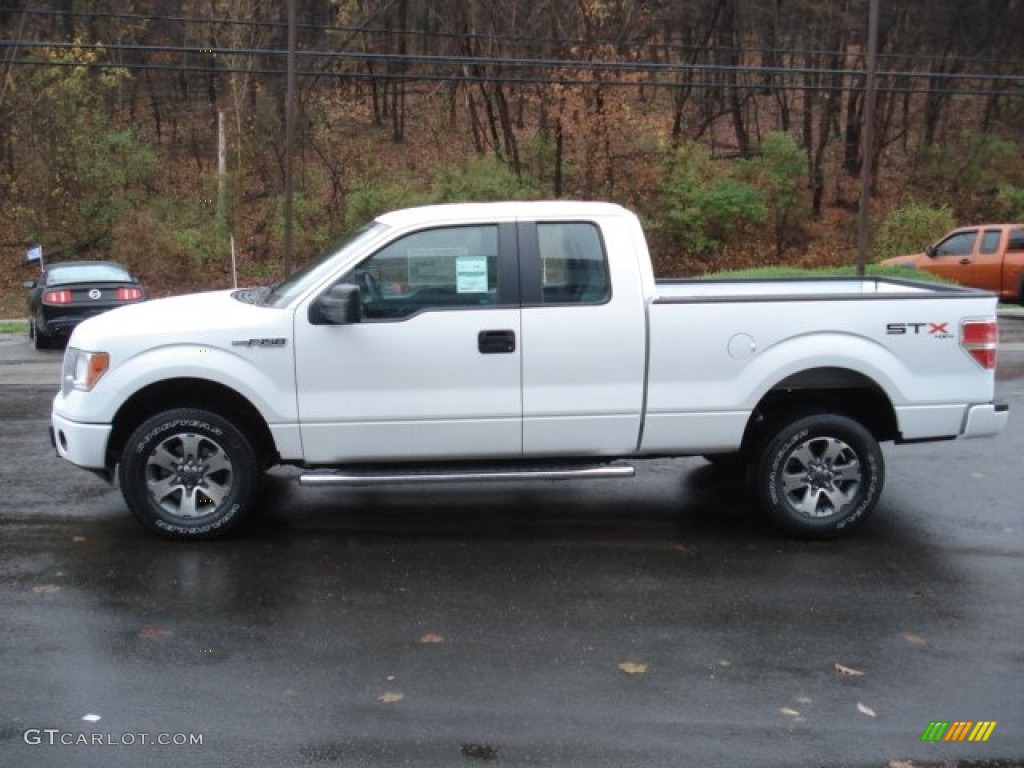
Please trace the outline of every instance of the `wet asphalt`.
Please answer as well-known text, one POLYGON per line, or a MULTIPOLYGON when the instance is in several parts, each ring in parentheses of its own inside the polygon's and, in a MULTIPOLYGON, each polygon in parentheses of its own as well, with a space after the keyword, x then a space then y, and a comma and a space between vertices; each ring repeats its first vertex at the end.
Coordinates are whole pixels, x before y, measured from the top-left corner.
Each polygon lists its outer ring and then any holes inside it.
POLYGON ((45 431, 61 353, 37 353, 19 336, 0 336, 0 766, 472 766, 839 766, 1001 768, 1024 765, 1024 476, 1024 344, 1015 337, 1002 348, 999 394, 1015 412, 1007 432, 994 439, 886 448, 888 485, 875 516, 844 540, 814 544, 783 539, 749 506, 738 478, 695 459, 645 462, 634 480, 357 490, 299 488, 284 471, 271 478, 259 516, 228 541, 178 544, 151 537, 129 517, 116 490, 54 458, 45 431), (996 721, 988 742, 929 742, 920 739, 932 721, 996 721))

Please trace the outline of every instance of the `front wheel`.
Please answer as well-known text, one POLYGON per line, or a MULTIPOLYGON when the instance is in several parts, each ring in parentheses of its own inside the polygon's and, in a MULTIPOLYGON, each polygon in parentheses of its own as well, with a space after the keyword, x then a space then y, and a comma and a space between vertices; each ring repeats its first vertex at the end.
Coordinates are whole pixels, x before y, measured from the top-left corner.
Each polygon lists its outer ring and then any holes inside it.
POLYGON ((124 447, 120 469, 120 487, 129 509, 146 528, 165 537, 192 540, 213 538, 224 534, 238 524, 253 505, 262 479, 262 472, 253 448, 243 431, 219 414, 196 408, 177 408, 160 413, 143 422, 129 438, 124 447))
POLYGON ((862 521, 873 511, 881 495, 884 479, 884 463, 881 451, 873 435, 859 423, 845 416, 824 413, 804 416, 781 426, 765 443, 755 467, 755 487, 760 502, 773 521, 791 534, 804 538, 822 539, 835 537, 862 521))

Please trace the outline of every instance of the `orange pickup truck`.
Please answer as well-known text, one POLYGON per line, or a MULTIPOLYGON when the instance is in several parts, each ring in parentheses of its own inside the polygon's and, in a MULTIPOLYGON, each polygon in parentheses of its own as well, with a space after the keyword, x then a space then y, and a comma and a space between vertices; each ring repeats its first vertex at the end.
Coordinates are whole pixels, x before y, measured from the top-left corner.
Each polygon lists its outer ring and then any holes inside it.
POLYGON ((898 266, 920 269, 958 283, 995 292, 1004 300, 1024 303, 1024 224, 994 224, 965 227, 953 231, 934 244, 927 247, 923 253, 891 258, 881 261, 881 265, 898 266))

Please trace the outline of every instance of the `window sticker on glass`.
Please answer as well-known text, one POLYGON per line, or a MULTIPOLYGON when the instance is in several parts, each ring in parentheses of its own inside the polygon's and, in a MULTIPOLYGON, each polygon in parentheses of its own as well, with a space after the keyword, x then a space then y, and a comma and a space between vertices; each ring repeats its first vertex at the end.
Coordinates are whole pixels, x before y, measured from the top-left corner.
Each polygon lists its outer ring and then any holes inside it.
POLYGON ((461 248, 409 248, 408 253, 408 268, 409 284, 415 286, 428 286, 451 285, 455 280, 454 268, 455 260, 466 255, 466 250, 461 248))
POLYGON ((488 289, 488 265, 486 256, 458 256, 456 260, 456 279, 457 293, 486 293, 488 289))

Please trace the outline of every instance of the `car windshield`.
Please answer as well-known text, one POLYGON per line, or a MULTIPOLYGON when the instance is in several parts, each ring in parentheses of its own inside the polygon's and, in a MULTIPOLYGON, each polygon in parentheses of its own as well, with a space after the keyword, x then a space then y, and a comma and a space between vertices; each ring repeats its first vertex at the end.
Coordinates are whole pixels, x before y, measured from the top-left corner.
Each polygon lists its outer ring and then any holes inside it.
POLYGON ((84 263, 63 266, 51 267, 48 272, 46 282, 48 286, 80 283, 127 282, 133 282, 131 274, 123 268, 114 264, 89 264, 84 263))
POLYGON ((378 222, 371 222, 363 227, 350 237, 342 239, 326 249, 321 256, 300 268, 289 277, 272 288, 263 299, 262 304, 277 307, 284 306, 290 299, 304 291, 349 258, 352 254, 362 248, 364 244, 376 238, 389 227, 378 222))

